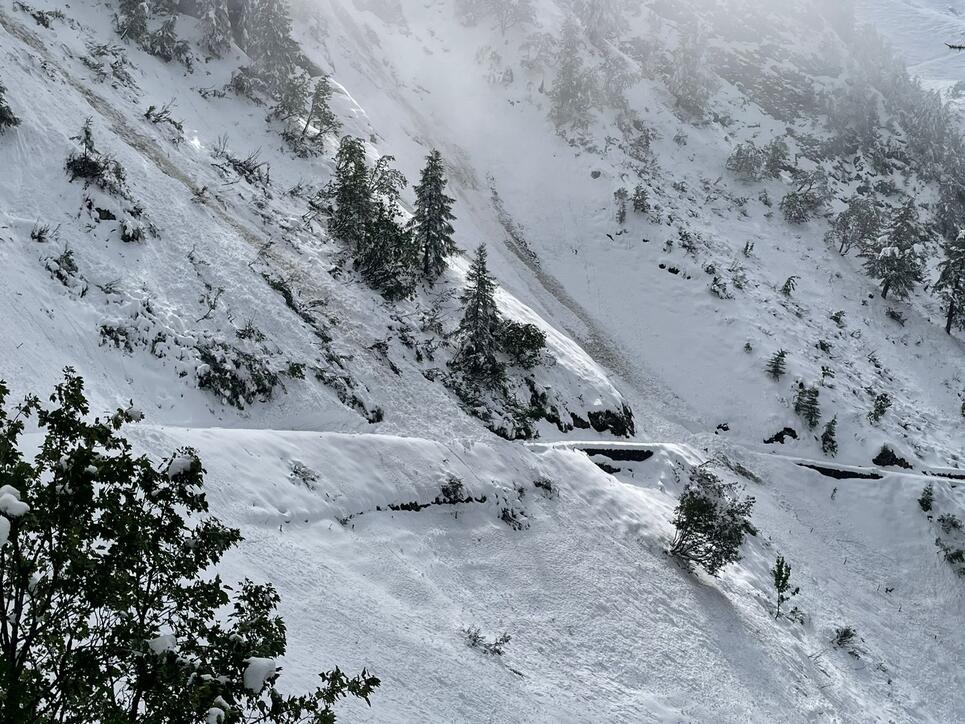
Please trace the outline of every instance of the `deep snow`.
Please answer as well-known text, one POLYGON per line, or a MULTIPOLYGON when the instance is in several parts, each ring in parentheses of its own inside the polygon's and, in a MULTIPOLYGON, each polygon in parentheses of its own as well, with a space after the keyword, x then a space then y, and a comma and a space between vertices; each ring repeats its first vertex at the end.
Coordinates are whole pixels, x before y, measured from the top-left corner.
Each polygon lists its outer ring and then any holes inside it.
MULTIPOLYGON (((608 476, 580 451, 501 441, 470 416, 389 331, 422 311, 416 302, 393 309, 356 282, 332 272, 343 263, 336 244, 300 223, 306 202, 285 192, 300 181, 315 189, 328 179, 329 161, 292 159, 261 109, 234 97, 204 98, 196 89, 221 87, 241 56, 199 65, 192 75, 128 47, 135 87, 96 79, 82 61, 89 41, 114 42, 104 4, 78 0, 65 10, 71 22, 45 30, 8 4, 0 5, 0 75, 24 125, 0 138, 0 373, 18 393, 48 390, 67 363, 85 375, 96 413, 135 401, 146 415, 131 431, 139 447, 158 458, 183 444, 197 448, 206 467, 213 511, 247 537, 223 568, 225 577, 269 580, 279 588, 291 640, 282 680, 295 689, 336 664, 348 672, 366 667, 384 680, 370 708, 349 703, 345 721, 404 722, 956 721, 965 707, 962 581, 938 555, 935 527, 915 501, 930 480, 941 512, 965 509, 955 480, 922 477, 921 470, 962 467, 963 342, 943 335, 936 303, 922 293, 906 304, 884 305, 853 259, 842 260, 822 242, 824 223, 791 229, 723 169, 735 139, 768 140, 783 127, 725 85, 716 100, 740 122, 693 127, 675 118, 659 83, 635 85, 631 99, 655 127, 659 202, 708 240, 700 260, 664 245, 677 228, 636 217, 622 236, 613 218, 612 192, 631 178, 624 154, 573 149, 552 131, 537 78, 520 71, 517 39, 454 23, 449 2, 400 4, 406 22, 378 10, 393 3, 313 1, 297 8, 297 32, 305 50, 341 87, 336 108, 348 131, 368 138, 371 154, 390 153, 412 181, 429 146, 438 146, 448 160, 462 249, 489 242, 506 313, 549 331, 552 360, 540 378, 576 412, 632 405, 638 436, 656 454, 608 476), (741 480, 758 501, 744 559, 715 579, 689 573, 666 556, 673 507, 691 466, 712 459, 723 476, 741 480), (183 349, 217 337, 231 342, 249 322, 268 339, 252 346, 279 368, 298 361, 351 381, 355 405, 338 400, 345 386, 285 377, 272 399, 238 410, 195 388, 198 359, 183 349), (791 408, 794 383, 816 381, 829 360, 813 348, 818 339, 831 340, 838 377, 820 393, 825 416, 839 415, 840 464, 865 467, 884 441, 915 462, 912 474, 884 471, 881 480, 832 480, 794 463, 823 457, 813 434, 774 449, 761 441, 786 425, 805 430, 791 408), (80 183, 67 184, 62 162, 88 115, 99 147, 116 154, 158 235, 140 244, 122 244, 115 223, 94 221, 80 183), (236 156, 257 150, 271 163, 272 195, 218 173, 212 153, 223 135, 236 156), (774 620, 769 569, 778 553, 790 561, 806 625, 774 620), (706 263, 725 269, 737 260, 750 279, 745 293, 726 301, 710 295, 706 263), (450 475, 487 502, 404 512, 387 507, 432 501, 450 475), (172 100, 186 136, 179 146, 141 116, 148 106, 172 100), (315 329, 287 305, 261 276, 287 280, 308 314, 334 338, 327 358, 315 329), (462 628, 513 636, 504 657, 489 657, 465 646, 462 628), (888 382, 897 403, 879 428, 867 424, 868 388, 888 382), (67 245, 74 251, 80 277, 66 286, 51 278, 50 263, 67 245), (517 74, 509 86, 491 83, 479 49, 492 48, 517 74), (97 330, 104 323, 122 325, 140 343, 130 353, 102 343, 97 330), (763 375, 766 358, 779 347, 791 351, 788 377, 776 384, 763 375), (829 645, 834 628, 857 627, 860 659, 829 645), (45 244, 29 239, 37 220, 60 230, 45 244), (791 273, 802 277, 790 302, 777 289, 791 273), (751 197, 745 217, 727 202, 735 194, 751 197), (890 306, 909 318, 902 328, 884 316, 890 306), (371 425, 362 413, 384 408, 385 420, 371 425), (384 339, 397 375, 374 346, 384 339), (517 531, 501 519, 506 508, 524 527, 517 531), (756 244, 752 259, 741 259, 747 241, 756 244), (844 309, 845 330, 828 318, 844 309)), ((954 25, 941 6, 877 0, 870 13, 888 32, 915 27, 925 10, 954 25)), ((466 261, 457 259, 443 292, 428 298, 450 316, 466 261)), ((927 73, 933 31, 908 39, 914 70, 927 73)), ((540 21, 557 30, 563 5, 542 1, 540 21)), ((544 422, 542 441, 595 437, 582 430, 568 436, 544 422)), ((946 83, 956 72, 951 60, 928 78, 946 83)), ((593 129, 600 137, 613 129, 606 116, 593 129)), ((192 22, 182 17, 178 30, 191 38, 192 22)), ((785 185, 766 184, 776 200, 785 185)), ((124 205, 94 193, 97 204, 124 205)))

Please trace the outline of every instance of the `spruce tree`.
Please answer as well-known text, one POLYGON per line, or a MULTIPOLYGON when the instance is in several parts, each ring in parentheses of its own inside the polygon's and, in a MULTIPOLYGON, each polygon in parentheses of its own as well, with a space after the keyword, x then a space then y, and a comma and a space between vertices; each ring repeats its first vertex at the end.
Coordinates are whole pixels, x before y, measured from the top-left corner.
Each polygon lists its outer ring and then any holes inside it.
POLYGON ((920 221, 917 208, 913 200, 909 199, 894 215, 885 234, 881 237, 863 253, 867 273, 882 283, 882 298, 886 300, 891 291, 897 299, 907 298, 916 285, 923 280, 924 272, 924 258, 923 243, 926 239, 926 233, 920 221))
POLYGON ((761 180, 764 160, 764 153, 751 141, 737 145, 726 162, 726 168, 733 173, 738 179, 750 182, 761 180))
POLYGON ((488 270, 486 245, 480 245, 475 254, 467 276, 466 287, 461 298, 463 305, 463 317, 458 332, 459 348, 452 362, 453 367, 472 377, 491 383, 499 379, 502 374, 502 366, 497 358, 500 317, 495 301, 495 283, 488 270))
POLYGON ((819 389, 816 387, 809 387, 801 384, 796 395, 794 409, 796 414, 800 415, 812 429, 818 425, 821 416, 818 398, 819 398, 819 389))
POLYGON ((557 59, 557 74, 550 92, 551 105, 550 117, 558 129, 568 125, 585 126, 591 103, 589 85, 582 61, 579 26, 571 20, 564 25, 561 44, 557 59))
POLYGON ((427 157, 419 184, 415 188, 416 198, 414 215, 412 221, 412 231, 422 276, 431 282, 435 281, 444 271, 448 257, 455 253, 456 247, 453 238, 454 229, 451 222, 456 219, 451 210, 455 200, 446 194, 447 180, 445 176, 441 154, 436 150, 432 150, 427 157))
POLYGON ((763 162, 762 173, 764 177, 769 178, 778 179, 788 163, 789 153, 789 149, 786 142, 781 138, 774 138, 763 150, 763 162))
POLYGON ((778 380, 786 373, 786 365, 787 351, 783 350, 779 350, 769 360, 765 369, 768 375, 774 380, 778 380))
MULTIPOLYGON (((939 275, 933 290, 940 295, 946 306, 947 311, 945 331, 951 335, 952 328, 956 326, 965 329, 965 232, 960 232, 956 238, 945 243, 944 250, 945 256, 939 266, 939 275)), ((0 114, 2 114, 2 105, 0 105, 0 114)))
POLYGON ((798 587, 792 588, 790 582, 791 569, 783 557, 779 555, 776 560, 775 565, 771 572, 777 596, 777 602, 775 618, 781 617, 781 607, 801 591, 798 587))
POLYGON ((346 136, 341 140, 335 161, 335 174, 327 192, 334 206, 329 221, 329 230, 334 237, 344 242, 357 251, 365 245, 368 230, 372 225, 376 210, 371 194, 369 173, 363 141, 357 137, 346 136))
POLYGON ((838 446, 836 437, 837 423, 836 415, 827 423, 822 434, 821 439, 822 450, 824 454, 830 457, 836 457, 838 450, 838 446))
POLYGON ((7 103, 5 98, 6 90, 5 86, 0 81, 0 135, 7 129, 20 125, 20 119, 15 115, 10 107, 7 103))
POLYGON ((848 202, 848 207, 834 218, 825 237, 827 242, 838 247, 838 253, 844 256, 854 247, 863 250, 873 243, 879 236, 881 227, 881 216, 873 199, 855 195, 848 202))
POLYGON ((625 225, 627 218, 627 202, 629 198, 629 194, 626 188, 621 188, 614 192, 614 200, 616 204, 616 220, 621 226, 625 225))
POLYGON ((198 11, 201 22, 201 46, 212 57, 219 58, 229 51, 231 44, 231 25, 228 8, 228 0, 198 0, 198 11))
POLYGON ((285 0, 257 0, 250 27, 247 52, 253 61, 255 69, 273 94, 280 92, 294 69, 295 59, 298 51, 297 46, 291 37, 292 23, 285 0))
POLYGON ((411 235, 400 223, 400 194, 406 183, 405 177, 390 165, 395 159, 391 156, 381 156, 369 173, 369 195, 373 215, 366 223, 366 232, 362 243, 356 245, 355 266, 370 285, 391 299, 397 299, 409 293, 413 285, 413 258, 411 235))
POLYGON ((147 32, 148 8, 146 0, 120 0, 118 12, 115 21, 117 31, 123 39, 141 43, 147 32))
POLYGON ((650 208, 648 189, 641 184, 638 184, 635 188, 633 193, 632 202, 634 213, 643 214, 648 213, 650 208))
POLYGON ((342 125, 330 107, 330 102, 333 92, 328 75, 323 75, 316 81, 310 100, 309 111, 300 135, 301 140, 305 140, 310 128, 314 129, 313 140, 321 140, 324 134, 337 132, 342 125))
POLYGON ((335 176, 326 192, 333 204, 329 224, 331 234, 348 245, 353 252, 354 265, 370 285, 392 298, 404 296, 411 288, 411 262, 413 255, 410 235, 399 223, 399 197, 406 178, 390 167, 392 157, 383 155, 370 170, 366 162, 364 143, 358 138, 347 136, 342 139, 336 158, 335 176))
POLYGON ((886 392, 876 394, 872 410, 868 414, 867 418, 871 424, 877 424, 889 410, 892 404, 891 396, 886 392))
POLYGON ((229 3, 229 17, 232 34, 236 44, 251 57, 250 47, 257 7, 260 0, 235 0, 229 3))

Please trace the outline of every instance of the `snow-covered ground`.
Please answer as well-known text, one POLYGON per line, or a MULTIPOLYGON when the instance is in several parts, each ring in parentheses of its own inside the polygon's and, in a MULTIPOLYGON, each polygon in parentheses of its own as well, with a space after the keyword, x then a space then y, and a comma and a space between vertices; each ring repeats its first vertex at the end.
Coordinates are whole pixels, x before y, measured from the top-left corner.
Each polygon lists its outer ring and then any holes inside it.
MULTIPOLYGON (((296 33, 307 55, 337 81, 336 111, 345 125, 415 180, 429 147, 442 150, 457 200, 457 239, 462 250, 489 243, 504 313, 547 330, 550 355, 536 377, 565 409, 579 415, 631 406, 637 423, 633 445, 648 445, 654 456, 608 475, 577 449, 506 442, 488 432, 431 373, 420 320, 429 306, 452 320, 466 261, 458 258, 441 288, 393 307, 345 273, 344 255, 320 228, 303 225, 307 197, 330 178, 330 159, 294 159, 260 108, 233 95, 215 96, 243 57, 198 63, 193 74, 123 45, 129 62, 99 81, 88 62, 94 43, 114 43, 108 7, 94 0, 77 0, 46 30, 4 0, 0 6, 0 79, 24 125, 0 137, 0 371, 17 393, 47 390, 68 363, 86 378, 95 413, 135 400, 147 418, 131 432, 139 447, 158 457, 183 444, 197 448, 206 468, 213 511, 247 538, 225 564, 225 577, 270 580, 279 588, 290 637, 283 680, 296 689, 336 664, 351 672, 366 667, 384 680, 369 707, 349 703, 344 721, 405 722, 957 721, 965 712, 963 584, 935 547, 936 528, 915 502, 926 482, 934 481, 939 512, 965 510, 960 485, 921 472, 964 466, 965 343, 942 332, 938 303, 922 291, 906 303, 884 303, 853 258, 842 259, 823 242, 824 221, 792 228, 757 199, 765 187, 775 203, 787 189, 786 179, 745 186, 725 172, 725 161, 737 140, 770 141, 785 125, 746 99, 738 87, 722 83, 714 104, 733 121, 692 125, 676 118, 663 85, 646 79, 629 89, 629 100, 655 131, 651 185, 663 216, 633 216, 623 232, 614 217, 613 191, 636 183, 638 166, 604 140, 615 124, 605 113, 593 123, 596 150, 568 145, 547 120, 549 69, 525 70, 519 35, 455 23, 450 2, 304 0, 296 5, 296 33), (715 579, 687 572, 666 555, 673 509, 691 466, 713 459, 722 476, 742 482, 757 501, 744 559, 715 579), (239 410, 197 386, 210 365, 198 351, 217 340, 279 378, 268 400, 257 394, 239 410), (131 199, 123 200, 67 182, 62 164, 87 116, 99 147, 125 165, 131 199), (827 365, 837 374, 820 388, 824 421, 837 414, 840 454, 832 463, 792 409, 795 385, 817 383, 827 365), (874 479, 830 479, 795 462, 868 466, 884 442, 913 463, 914 470, 874 479), (770 570, 778 553, 790 562, 806 624, 774 619, 770 570), (219 146, 242 158, 255 151, 272 167, 268 190, 218 170, 219 146), (390 506, 431 503, 453 475, 481 502, 403 512, 390 506), (488 657, 464 644, 466 627, 513 636, 504 657, 488 657), (97 209, 130 220, 133 199, 144 207, 140 222, 157 230, 140 243, 122 243, 118 226, 97 209), (146 108, 173 100, 185 139, 143 118, 146 108), (710 294, 711 279, 740 269, 747 281, 732 300, 710 294), (835 627, 854 625, 860 638, 857 657, 829 645, 835 627), (888 388, 896 403, 879 426, 866 421, 875 391, 888 388), (768 356, 789 350, 788 375, 776 383, 763 373, 768 356), (696 255, 680 248, 679 223, 702 238, 696 255), (762 442, 786 426, 803 433, 781 447, 762 442), (790 300, 779 289, 792 274, 801 277, 790 300), (30 239, 37 223, 52 227, 47 242, 30 239), (906 317, 903 327, 885 315, 890 308, 906 317)), ((946 85, 965 70, 939 43, 960 40, 962 26, 947 4, 869 0, 864 7, 926 78, 946 85)), ((568 435, 543 421, 542 441, 614 440, 582 429, 568 435)), ((541 30, 557 33, 566 3, 539 2, 541 30)), ((642 15, 632 26, 661 39, 675 31, 642 15)), ((194 38, 193 20, 181 18, 178 33, 194 38)))

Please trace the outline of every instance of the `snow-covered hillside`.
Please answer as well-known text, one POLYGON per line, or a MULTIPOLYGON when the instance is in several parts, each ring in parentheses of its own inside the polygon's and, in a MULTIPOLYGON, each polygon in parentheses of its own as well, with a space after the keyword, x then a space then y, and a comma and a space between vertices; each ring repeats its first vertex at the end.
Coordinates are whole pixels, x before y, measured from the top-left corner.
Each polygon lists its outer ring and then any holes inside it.
MULTIPOLYGON (((137 447, 158 459, 181 445, 196 448, 206 468, 212 512, 246 536, 220 573, 275 583, 290 634, 283 687, 307 688, 320 669, 370 670, 383 680, 369 707, 352 701, 339 708, 341 722, 956 721, 965 709, 965 638, 960 630, 965 582, 936 545, 939 515, 965 513, 965 344, 962 331, 946 335, 942 302, 932 292, 948 179, 913 159, 925 120, 908 118, 897 97, 920 98, 892 76, 874 41, 849 35, 846 13, 826 0, 606 3, 537 0, 533 19, 504 28, 463 1, 297 0, 293 33, 311 75, 330 74, 341 132, 363 138, 370 161, 386 156, 413 182, 431 148, 441 151, 455 202, 457 255, 439 283, 392 302, 370 289, 327 229, 319 193, 334 176, 335 134, 319 157, 301 158, 288 149, 270 110, 228 87, 247 57, 235 44, 221 59, 204 59, 190 1, 177 18, 177 35, 192 45, 193 68, 162 60, 116 35, 112 2, 0 2, 0 82, 22 124, 0 135, 0 374, 17 394, 47 392, 68 364, 84 376, 95 414, 134 403, 145 417, 129 431, 137 447), (534 367, 509 364, 504 392, 469 400, 449 373, 471 249, 488 244, 502 315, 541 328, 547 344, 534 367), (854 253, 843 257, 825 238, 831 220, 868 188, 885 214, 914 198, 929 232, 927 277, 906 300, 885 299, 854 253), (742 559, 714 578, 687 570, 668 554, 674 508, 694 467, 707 463, 757 500, 742 559), (95 149, 122 164, 126 178, 114 192, 68 179, 64 165, 89 117, 95 149), (593 88, 584 118, 557 124, 554 93, 573 26, 573 53, 593 88), (742 142, 764 148, 778 138, 789 154, 767 178, 741 179, 727 161, 742 142), (829 196, 806 224, 785 221, 779 202, 820 171, 829 196), (792 565, 802 621, 774 617, 771 569, 778 554, 792 565), (464 629, 513 637, 499 658, 466 646, 464 629), (798 405, 802 388, 819 390, 820 420, 808 426, 798 405), (778 350, 787 351, 786 371, 773 380, 765 368, 778 350), (830 643, 842 626, 858 631, 851 651, 830 643), (935 511, 927 516, 916 501, 931 482, 935 511), (842 97, 876 109, 865 125, 842 97), (459 503, 440 504, 451 481, 461 482, 459 503), (836 456, 820 436, 837 419, 836 456), (681 101, 683 85, 702 98, 699 110, 681 101), (892 403, 876 418, 870 414, 884 393, 892 403), (869 125, 875 144, 850 141, 869 125), (906 468, 879 457, 886 445, 906 468), (639 187, 647 199, 638 210, 630 199, 639 187)), ((939 44, 961 40, 962 21, 942 3, 865 0, 858 9, 898 45, 917 73, 946 90, 965 68, 939 44)), ((407 215, 415 199, 408 186, 401 197, 407 215)))

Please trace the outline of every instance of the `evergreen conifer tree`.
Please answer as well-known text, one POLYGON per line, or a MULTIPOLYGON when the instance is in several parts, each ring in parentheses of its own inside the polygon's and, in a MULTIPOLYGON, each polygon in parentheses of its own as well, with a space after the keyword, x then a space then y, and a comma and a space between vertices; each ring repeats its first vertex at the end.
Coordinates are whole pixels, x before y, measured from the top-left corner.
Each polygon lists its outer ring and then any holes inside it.
POLYGON ((310 128, 314 129, 315 135, 311 138, 320 140, 324 134, 337 132, 342 125, 330 107, 330 102, 333 92, 330 79, 327 75, 323 75, 316 82, 311 96, 308 115, 300 135, 301 139, 305 140, 310 128))
POLYGON ((572 20, 564 25, 561 45, 558 55, 557 74, 550 92, 551 104, 550 117, 558 129, 568 125, 585 126, 591 103, 589 87, 581 54, 579 26, 572 20))
POLYGON ((488 270, 486 245, 480 245, 475 254, 467 276, 466 287, 462 296, 463 318, 458 331, 459 348, 452 362, 453 366, 468 375, 490 383, 499 379, 502 374, 502 366, 497 358, 500 317, 495 301, 495 283, 488 270))
POLYGON ((635 213, 644 214, 648 212, 650 208, 649 201, 649 196, 647 188, 641 184, 639 184, 635 187, 632 199, 633 210, 635 213))
POLYGON ((812 429, 818 425, 821 416, 818 398, 819 398, 819 389, 816 387, 809 387, 801 384, 796 395, 794 409, 796 414, 800 415, 812 429))
POLYGON ((627 218, 627 202, 629 198, 629 192, 623 187, 614 192, 614 198, 616 205, 616 220, 621 226, 625 225, 627 218))
POLYGON ((115 21, 117 31, 124 40, 130 40, 140 44, 147 32, 148 8, 146 0, 120 0, 118 13, 115 21))
POLYGON ((876 394, 872 410, 868 414, 867 418, 871 424, 877 424, 889 410, 892 404, 891 396, 886 392, 876 394))
POLYGON ((879 238, 877 242, 864 251, 865 267, 868 274, 882 283, 882 298, 886 299, 891 291, 897 299, 907 298, 916 285, 923 280, 924 272, 924 254, 922 245, 926 238, 926 233, 921 224, 917 208, 913 200, 908 200, 894 215, 885 234, 879 238))
POLYGON ((451 210, 455 200, 446 194, 447 181, 444 171, 441 154, 436 150, 432 150, 426 159, 426 164, 422 172, 420 182, 415 188, 416 198, 414 215, 412 221, 412 230, 422 276, 432 282, 438 278, 445 268, 447 258, 454 254, 456 249, 453 237, 454 230, 451 222, 456 219, 451 210))
POLYGON ((0 81, 0 135, 7 129, 20 125, 20 119, 15 115, 5 99, 6 89, 4 85, 0 81))
POLYGON ((778 380, 786 373, 786 365, 787 351, 783 350, 778 350, 770 359, 765 369, 768 375, 774 380, 778 380))
POLYGON ((798 587, 792 588, 790 582, 791 569, 783 557, 779 555, 776 560, 775 565, 771 572, 777 596, 777 602, 775 618, 781 617, 781 607, 801 591, 798 587))
POLYGON ((406 181, 402 174, 390 167, 392 157, 386 156, 379 159, 371 170, 367 167, 364 144, 360 139, 346 135, 342 140, 336 158, 335 176, 327 191, 333 205, 328 227, 332 235, 350 246, 356 267, 369 284, 391 298, 403 296, 411 289, 412 247, 410 234, 399 225, 399 194, 406 181))
POLYGON ((328 195, 333 203, 333 210, 329 220, 329 229, 333 236, 348 244, 356 251, 365 245, 368 230, 375 216, 375 205, 371 196, 369 173, 363 141, 357 137, 345 136, 341 141, 336 156, 334 177, 328 189, 328 195))
POLYGON ((838 446, 836 437, 837 423, 836 415, 827 423, 821 437, 822 450, 824 454, 830 457, 836 457, 838 450, 838 446))
POLYGON ((228 8, 228 0, 198 0, 198 11, 201 22, 201 46, 211 57, 220 58, 231 48, 231 26, 228 8))
POLYGON ((288 78, 292 74, 298 49, 291 36, 292 24, 286 0, 257 0, 250 25, 247 52, 252 59, 256 71, 273 94, 281 92, 288 78))
POLYGON ((856 247, 860 250, 867 248, 879 237, 881 226, 881 216, 873 199, 855 195, 848 202, 848 207, 834 218, 825 236, 826 242, 838 246, 838 253, 844 256, 852 249, 856 247))
POLYGON ((778 179, 788 162, 789 154, 789 149, 786 142, 781 138, 774 138, 763 150, 763 160, 762 175, 766 178, 778 179))
MULTIPOLYGON (((939 266, 939 276, 934 286, 934 291, 940 295, 946 306, 947 311, 945 331, 950 335, 954 325, 965 329, 965 232, 960 232, 956 238, 945 243, 944 250, 945 255, 939 266)), ((0 104, 0 114, 2 114, 2 104, 0 104)))
POLYGON ((737 145, 726 162, 726 168, 742 180, 750 182, 761 180, 764 160, 764 153, 751 141, 737 145))

